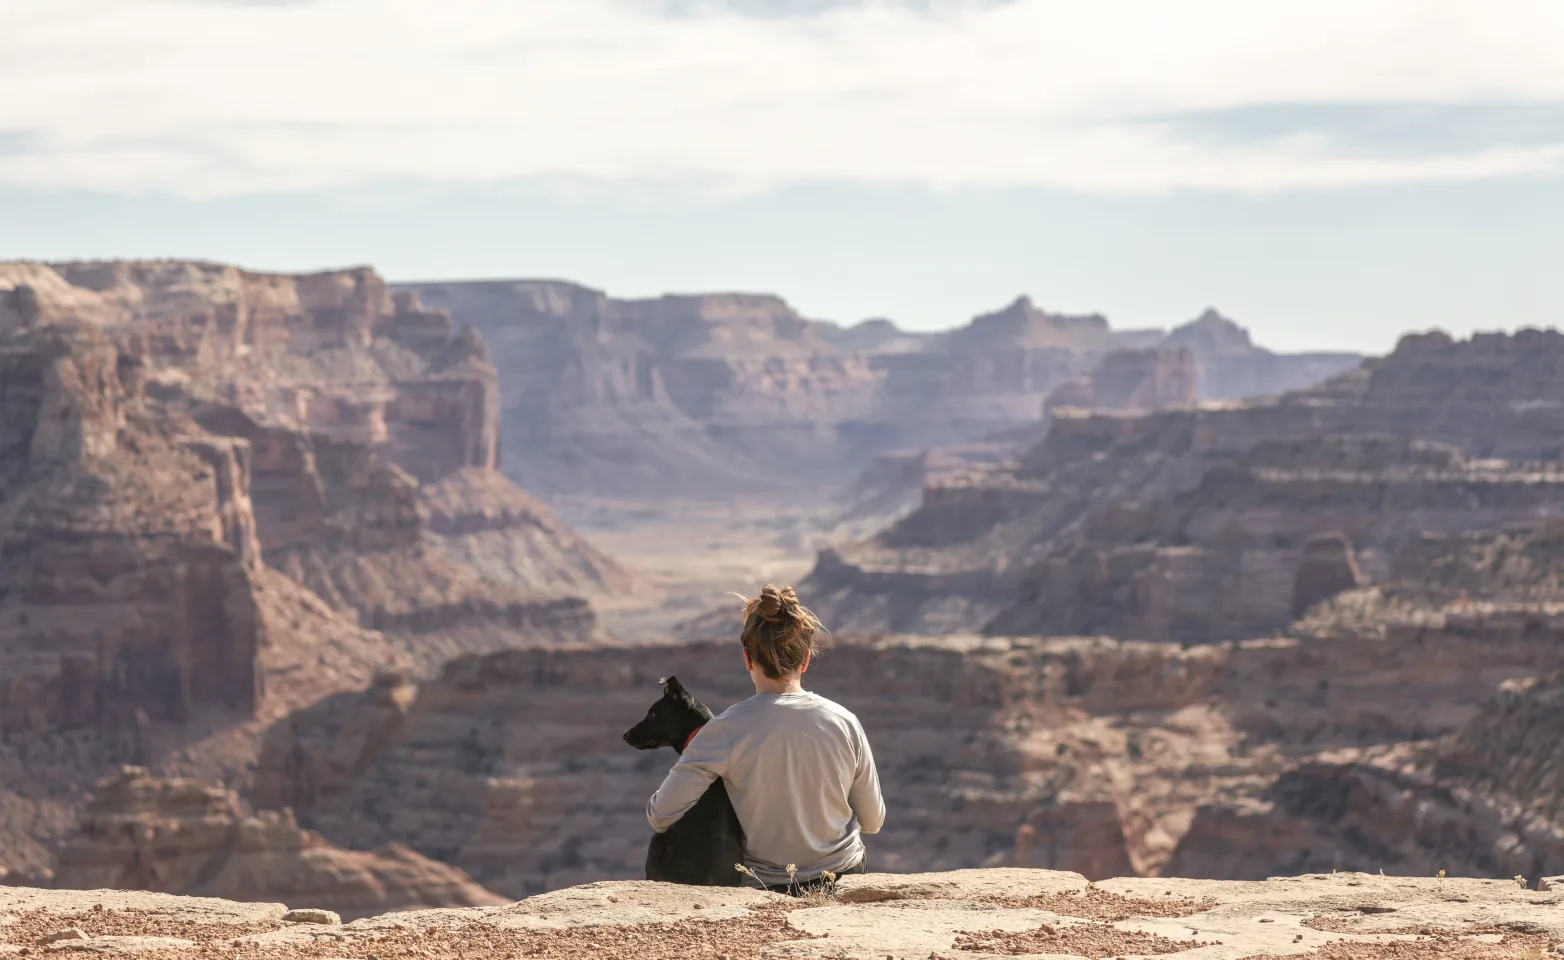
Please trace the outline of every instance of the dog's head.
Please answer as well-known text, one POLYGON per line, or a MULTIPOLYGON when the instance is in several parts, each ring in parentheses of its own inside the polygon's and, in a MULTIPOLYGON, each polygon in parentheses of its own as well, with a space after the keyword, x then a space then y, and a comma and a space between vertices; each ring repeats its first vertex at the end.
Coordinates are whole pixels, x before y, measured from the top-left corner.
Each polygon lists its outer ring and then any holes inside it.
POLYGON ((712 717, 711 711, 684 689, 675 676, 662 679, 663 695, 652 705, 643 719, 623 735, 625 742, 636 749, 645 750, 668 746, 680 752, 693 732, 712 717))

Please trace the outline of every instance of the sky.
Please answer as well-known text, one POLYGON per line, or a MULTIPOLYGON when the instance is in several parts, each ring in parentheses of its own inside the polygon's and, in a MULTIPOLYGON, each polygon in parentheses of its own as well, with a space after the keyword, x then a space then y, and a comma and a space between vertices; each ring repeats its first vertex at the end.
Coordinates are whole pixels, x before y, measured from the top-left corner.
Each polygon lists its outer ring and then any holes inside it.
POLYGON ((846 322, 882 315, 917 330, 950 327, 1026 293, 1047 310, 1105 313, 1117 327, 1173 326, 1214 305, 1275 349, 1389 350, 1403 331, 1441 327, 1455 333, 1559 324, 1564 282, 1564 4, 1551 0, 1092 0, 0 0, 0 258, 198 257, 285 271, 371 263, 393 280, 556 276, 628 296, 730 289, 780 293, 807 315, 846 322))

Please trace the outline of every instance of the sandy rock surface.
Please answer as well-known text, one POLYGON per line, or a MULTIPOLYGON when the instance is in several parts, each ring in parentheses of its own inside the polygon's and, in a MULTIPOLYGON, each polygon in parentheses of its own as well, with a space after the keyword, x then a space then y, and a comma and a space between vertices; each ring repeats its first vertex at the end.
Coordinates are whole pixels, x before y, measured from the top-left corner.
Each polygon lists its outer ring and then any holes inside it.
POLYGON ((1078 874, 1046 870, 998 869, 915 875, 870 875, 845 879, 834 896, 800 900, 757 890, 682 887, 646 882, 603 882, 565 889, 504 906, 391 913, 338 926, 284 923, 287 907, 141 893, 0 889, 0 956, 79 952, 238 958, 377 958, 536 957, 556 960, 774 957, 968 960, 1003 957, 1091 958, 1168 956, 1188 960, 1237 960, 1291 956, 1359 960, 1544 958, 1564 942, 1564 893, 1530 890, 1513 881, 1391 877, 1353 873, 1321 874, 1248 882, 1121 878, 1091 885, 1078 874), (79 927, 87 938, 43 944, 50 933, 79 927))

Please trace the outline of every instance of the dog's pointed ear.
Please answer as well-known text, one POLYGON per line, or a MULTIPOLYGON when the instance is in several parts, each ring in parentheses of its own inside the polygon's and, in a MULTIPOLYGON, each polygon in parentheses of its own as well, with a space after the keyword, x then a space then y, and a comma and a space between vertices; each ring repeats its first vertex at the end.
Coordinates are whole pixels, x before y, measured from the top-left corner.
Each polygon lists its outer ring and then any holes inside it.
POLYGON ((684 696, 686 692, 677 677, 671 675, 664 678, 660 681, 663 685, 666 693, 675 696, 684 696))

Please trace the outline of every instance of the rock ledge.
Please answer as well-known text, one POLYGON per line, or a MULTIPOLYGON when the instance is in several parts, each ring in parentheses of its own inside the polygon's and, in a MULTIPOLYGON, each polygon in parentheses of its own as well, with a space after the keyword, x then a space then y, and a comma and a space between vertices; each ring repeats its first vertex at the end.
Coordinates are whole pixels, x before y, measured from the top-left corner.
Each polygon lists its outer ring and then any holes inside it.
POLYGON ((389 913, 339 926, 284 923, 285 906, 115 891, 51 891, 0 887, 0 955, 40 955, 61 949, 242 958, 462 957, 634 958, 638 960, 691 957, 891 958, 905 960, 1024 956, 1100 958, 1155 955, 1199 960, 1295 956, 1359 960, 1453 957, 1481 960, 1548 956, 1564 941, 1564 892, 1531 890, 1513 881, 1395 877, 1357 873, 1317 874, 1249 882, 1140 878, 1089 883, 1079 874, 1050 870, 989 869, 908 875, 874 874, 844 879, 835 898, 795 899, 756 890, 683 887, 645 882, 602 882, 564 889, 502 906, 389 913), (44 946, 48 933, 78 926, 88 938, 44 946))

